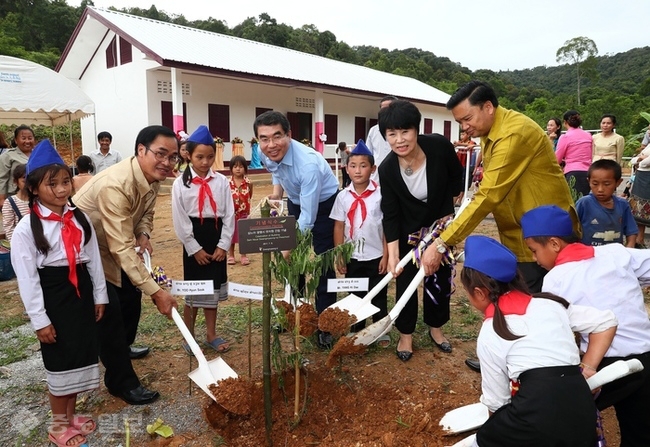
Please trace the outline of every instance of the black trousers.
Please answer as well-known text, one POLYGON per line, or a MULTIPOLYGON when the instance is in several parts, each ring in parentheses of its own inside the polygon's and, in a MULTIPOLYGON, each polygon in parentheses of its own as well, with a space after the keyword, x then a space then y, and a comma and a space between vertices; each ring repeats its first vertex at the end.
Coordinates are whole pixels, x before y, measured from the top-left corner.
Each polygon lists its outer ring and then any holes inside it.
MULTIPOLYGON (((346 278, 369 278, 369 290, 379 283, 384 276, 378 273, 381 258, 364 261, 353 259, 347 265, 347 269, 346 278)), ((372 321, 375 323, 387 315, 387 287, 384 287, 371 301, 373 305, 377 306, 380 310, 372 316, 372 321)), ((364 320, 352 326, 352 331, 357 332, 366 327, 366 321, 364 320)), ((355 294, 360 298, 364 298, 368 292, 356 292, 355 294)))
POLYGON ((528 287, 530 293, 536 293, 541 292, 542 288, 543 280, 547 272, 544 268, 540 266, 535 262, 518 262, 517 266, 521 273, 528 287))
MULTIPOLYGON (((333 248, 334 248, 333 236, 334 222, 329 216, 338 192, 326 200, 320 202, 315 223, 312 230, 313 240, 313 246, 315 254, 321 254, 333 248)), ((332 269, 325 270, 320 278, 316 293, 316 308, 318 315, 328 307, 336 302, 336 293, 327 293, 327 281, 336 277, 336 272, 332 269)), ((294 204, 288 199, 288 213, 298 219, 301 212, 301 206, 294 204)))
POLYGON ((131 282, 122 270, 122 288, 107 282, 107 288, 109 299, 103 318, 99 321, 98 326, 100 350, 100 358, 106 370, 104 380, 106 387, 112 392, 117 393, 131 390, 140 386, 140 382, 133 368, 129 354, 129 348, 135 338, 141 311, 141 301, 142 293, 131 282))
MULTIPOLYGON (((426 278, 424 284, 425 292, 422 300, 423 304, 423 320, 429 327, 439 328, 449 321, 450 317, 451 268, 447 265, 442 265, 439 270, 435 273, 435 278, 426 278), (433 295, 433 298, 427 294, 427 291, 433 295)), ((417 289, 413 294, 396 320, 395 325, 401 334, 412 334, 415 330, 418 312, 418 294, 417 289)), ((413 263, 409 262, 404 268, 401 274, 397 277, 396 284, 396 300, 401 297, 417 273, 418 269, 413 263)))
POLYGON ((645 447, 650 446, 650 431, 647 426, 650 419, 650 351, 646 353, 623 358, 617 357, 607 357, 602 360, 598 368, 599 370, 621 359, 625 360, 636 358, 642 362, 644 370, 615 381, 603 386, 600 394, 596 400, 596 404, 599 410, 614 406, 621 434, 621 447, 645 447))

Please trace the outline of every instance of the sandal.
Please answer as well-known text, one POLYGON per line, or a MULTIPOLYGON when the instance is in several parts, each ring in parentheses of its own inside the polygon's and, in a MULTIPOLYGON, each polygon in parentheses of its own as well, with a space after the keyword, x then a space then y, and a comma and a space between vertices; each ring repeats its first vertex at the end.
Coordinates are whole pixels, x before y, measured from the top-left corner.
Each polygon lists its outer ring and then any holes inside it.
POLYGON ((68 444, 74 437, 80 436, 82 439, 76 443, 69 446, 76 447, 80 447, 86 443, 86 438, 82 435, 80 431, 74 427, 70 426, 62 433, 58 436, 54 436, 52 433, 48 433, 48 438, 50 442, 54 444, 58 447, 69 447, 68 444))
POLYGON ((240 259, 240 261, 241 265, 246 266, 250 264, 250 260, 245 256, 243 254, 240 259))
POLYGON ((80 432, 82 436, 86 436, 92 433, 96 430, 97 426, 96 422, 90 417, 82 416, 73 416, 71 423, 70 421, 70 426, 75 428, 80 432), (90 427, 85 430, 82 428, 89 423, 90 427))
POLYGON ((236 261, 234 257, 230 256, 229 256, 227 260, 227 264, 230 265, 235 265, 236 263, 236 261))
POLYGON ((227 341, 220 337, 216 338, 210 342, 205 342, 206 346, 210 347, 216 351, 220 353, 224 353, 228 351, 230 347, 227 341))
POLYGON ((194 355, 188 343, 182 343, 182 347, 188 355, 193 356, 195 356, 194 355))

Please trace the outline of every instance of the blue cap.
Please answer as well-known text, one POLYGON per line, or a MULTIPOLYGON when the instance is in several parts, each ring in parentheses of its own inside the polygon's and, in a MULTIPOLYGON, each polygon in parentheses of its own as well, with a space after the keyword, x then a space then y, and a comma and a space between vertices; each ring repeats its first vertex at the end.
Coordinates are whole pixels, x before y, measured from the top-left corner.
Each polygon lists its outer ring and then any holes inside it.
POLYGON ((543 205, 535 208, 525 213, 521 219, 521 225, 524 238, 537 237, 560 237, 571 236, 573 233, 573 224, 569 213, 555 205, 543 205))
POLYGON ((214 139, 211 134, 209 130, 206 125, 200 125, 186 140, 200 144, 210 145, 214 144, 214 139))
POLYGON ((370 150, 362 139, 360 139, 357 143, 353 150, 351 151, 349 155, 351 156, 356 155, 360 155, 373 156, 372 152, 370 150))
POLYGON ((49 141, 49 139, 45 139, 36 145, 32 152, 26 165, 26 172, 27 176, 31 172, 41 167, 56 164, 65 165, 65 163, 59 154, 49 141))
POLYGON ((498 281, 506 283, 511 281, 515 278, 517 270, 517 260, 515 255, 507 248, 495 240, 485 236, 478 236, 468 236, 465 242, 465 257, 464 266, 478 271, 498 281))

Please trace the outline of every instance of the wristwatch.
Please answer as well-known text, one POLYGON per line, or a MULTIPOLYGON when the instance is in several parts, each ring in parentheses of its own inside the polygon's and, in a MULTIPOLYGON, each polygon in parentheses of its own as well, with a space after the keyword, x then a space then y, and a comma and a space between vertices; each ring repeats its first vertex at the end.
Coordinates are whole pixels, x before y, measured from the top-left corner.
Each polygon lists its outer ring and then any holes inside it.
POLYGON ((151 239, 151 237, 149 233, 143 231, 141 232, 135 237, 138 238, 142 235, 144 235, 149 239, 151 239))
POLYGON ((439 238, 438 238, 433 242, 435 242, 437 251, 442 254, 444 254, 447 250, 447 248, 443 240, 439 238))

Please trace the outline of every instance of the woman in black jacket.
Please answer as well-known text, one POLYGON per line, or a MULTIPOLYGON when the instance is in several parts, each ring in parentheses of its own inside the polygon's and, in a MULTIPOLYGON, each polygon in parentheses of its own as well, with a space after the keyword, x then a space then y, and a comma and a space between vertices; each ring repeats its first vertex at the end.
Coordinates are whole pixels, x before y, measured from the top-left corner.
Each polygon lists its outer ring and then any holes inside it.
MULTIPOLYGON (((382 198, 383 226, 388 248, 388 269, 397 275, 397 297, 401 296, 417 272, 418 267, 411 262, 400 272, 395 271, 399 260, 415 247, 408 243, 410 235, 432 225, 438 219, 454 214, 454 199, 462 190, 462 168, 450 140, 438 134, 419 135, 421 114, 415 105, 407 101, 397 100, 379 112, 379 128, 392 150, 379 167, 382 198)), ((428 335, 434 344, 443 351, 449 353, 453 349, 441 330, 450 317, 451 268, 445 265, 433 275, 425 279, 423 303, 423 320, 429 327, 428 335)), ((413 354, 412 335, 416 327, 418 308, 418 296, 415 292, 396 321, 396 327, 401 334, 397 347, 397 356, 403 361, 408 361, 413 354)))

